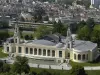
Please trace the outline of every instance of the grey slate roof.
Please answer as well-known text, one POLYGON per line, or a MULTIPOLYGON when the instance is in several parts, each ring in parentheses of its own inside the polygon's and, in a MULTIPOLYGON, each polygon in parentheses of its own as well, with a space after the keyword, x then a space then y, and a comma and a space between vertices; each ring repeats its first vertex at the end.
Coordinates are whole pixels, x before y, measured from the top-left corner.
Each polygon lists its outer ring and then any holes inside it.
POLYGON ((43 45, 52 46, 56 45, 56 44, 50 41, 44 40, 34 40, 31 42, 30 43, 34 44, 38 44, 43 45))
POLYGON ((80 51, 87 51, 92 50, 98 45, 95 43, 93 43, 89 41, 76 40, 75 41, 74 49, 80 51))

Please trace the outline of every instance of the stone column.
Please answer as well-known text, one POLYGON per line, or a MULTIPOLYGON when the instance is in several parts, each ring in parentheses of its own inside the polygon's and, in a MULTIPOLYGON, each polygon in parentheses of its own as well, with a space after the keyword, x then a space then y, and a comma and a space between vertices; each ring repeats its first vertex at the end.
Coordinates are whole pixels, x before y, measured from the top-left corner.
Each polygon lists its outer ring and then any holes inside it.
POLYGON ((83 60, 82 57, 82 53, 81 56, 81 60, 83 60))
POLYGON ((47 55, 47 48, 46 50, 46 57, 47 55))
POLYGON ((37 47, 37 55, 39 55, 39 49, 37 47))
POLYGON ((76 54, 76 60, 78 60, 78 54, 76 54))
POLYGON ((41 49, 41 54, 43 57, 43 49, 41 49))
POLYGON ((50 55, 52 58, 52 50, 50 50, 50 55))
POLYGON ((30 47, 28 47, 28 54, 30 54, 30 47))
POLYGON ((34 47, 33 49, 33 57, 34 55, 34 47))

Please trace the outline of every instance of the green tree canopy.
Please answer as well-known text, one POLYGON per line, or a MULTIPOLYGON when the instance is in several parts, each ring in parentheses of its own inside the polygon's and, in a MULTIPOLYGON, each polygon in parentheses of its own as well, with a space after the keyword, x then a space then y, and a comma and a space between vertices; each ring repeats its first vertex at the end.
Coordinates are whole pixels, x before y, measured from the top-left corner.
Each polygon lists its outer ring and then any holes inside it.
POLYGON ((50 33, 52 30, 52 28, 48 27, 45 25, 41 25, 39 26, 38 26, 35 32, 35 36, 36 38, 40 38, 44 36, 45 35, 51 34, 50 33))
POLYGON ((3 64, 3 72, 9 72, 10 70, 11 69, 9 64, 3 64))
POLYGON ((77 65, 75 65, 75 67, 74 65, 70 71, 70 75, 87 75, 84 69, 84 67, 77 65))
POLYGON ((100 25, 95 25, 92 32, 91 41, 96 42, 100 47, 100 25))
POLYGON ((67 28, 67 26, 64 26, 59 19, 58 23, 54 22, 53 27, 53 33, 59 33, 65 36, 66 36, 67 28))
POLYGON ((90 28, 91 32, 95 24, 94 19, 90 18, 86 21, 86 25, 90 28))
POLYGON ((78 30, 78 34, 77 35, 78 39, 85 40, 90 40, 90 30, 88 26, 85 26, 83 27, 78 30))
POLYGON ((29 73, 30 69, 29 65, 28 64, 28 59, 25 57, 23 57, 17 56, 15 61, 12 67, 12 71, 16 73, 19 73, 20 74, 24 72, 25 73, 29 73))

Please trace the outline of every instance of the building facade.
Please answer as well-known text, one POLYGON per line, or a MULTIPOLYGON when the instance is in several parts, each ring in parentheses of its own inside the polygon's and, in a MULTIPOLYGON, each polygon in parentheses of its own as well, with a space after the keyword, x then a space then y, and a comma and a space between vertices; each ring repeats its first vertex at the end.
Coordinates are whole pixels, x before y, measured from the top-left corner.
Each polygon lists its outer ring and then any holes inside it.
POLYGON ((40 39, 31 40, 27 41, 29 40, 21 40, 20 38, 18 25, 15 25, 14 32, 14 36, 10 38, 9 37, 5 43, 4 42, 4 47, 3 52, 6 53, 10 54, 14 56, 23 56, 34 59, 43 60, 52 61, 56 61, 58 63, 63 63, 67 59, 71 60, 75 62, 85 62, 92 61, 96 59, 98 54, 97 49, 97 44, 93 43, 89 41, 76 40, 71 34, 70 29, 71 28, 68 28, 67 35, 67 37, 61 36, 62 35, 57 35, 53 34, 45 36, 44 37, 40 39))
POLYGON ((100 0, 91 0, 91 5, 96 8, 99 8, 100 6, 100 0))

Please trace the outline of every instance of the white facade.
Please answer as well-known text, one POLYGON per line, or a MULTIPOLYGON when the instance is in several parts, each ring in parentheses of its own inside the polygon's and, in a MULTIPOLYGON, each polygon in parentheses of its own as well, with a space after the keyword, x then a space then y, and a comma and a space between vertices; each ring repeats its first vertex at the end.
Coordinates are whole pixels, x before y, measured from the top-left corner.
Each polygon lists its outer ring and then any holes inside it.
MULTIPOLYGON (((57 43, 56 40, 54 43, 54 40, 48 40, 50 41, 43 39, 38 40, 34 40, 28 41, 20 40, 19 29, 17 25, 15 25, 14 37, 7 39, 8 40, 4 43, 4 47, 3 51, 6 53, 10 54, 14 54, 14 56, 24 56, 30 58, 41 60, 41 59, 44 60, 44 59, 49 61, 53 60, 51 61, 55 61, 59 63, 63 63, 66 59, 69 59, 75 62, 86 62, 95 60, 95 57, 96 59, 98 53, 97 52, 97 44, 87 41, 76 40, 72 38, 71 33, 69 28, 67 32, 67 36, 66 38, 62 37, 59 37, 57 36, 59 38, 57 43)), ((49 39, 51 37, 50 35, 49 39)), ((53 35, 55 36, 57 35, 53 35)), ((56 39, 57 41, 57 38, 56 39)))

